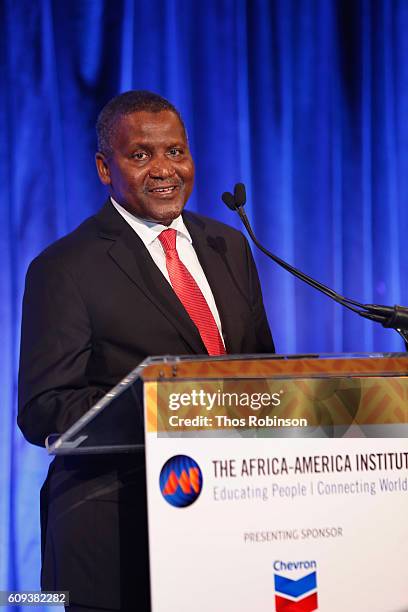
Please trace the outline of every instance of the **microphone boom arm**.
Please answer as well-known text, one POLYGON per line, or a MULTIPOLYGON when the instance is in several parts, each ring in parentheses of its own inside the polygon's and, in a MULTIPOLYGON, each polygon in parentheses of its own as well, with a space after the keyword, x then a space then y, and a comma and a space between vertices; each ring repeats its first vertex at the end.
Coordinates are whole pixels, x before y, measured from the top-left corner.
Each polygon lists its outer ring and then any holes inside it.
POLYGON ((222 195, 222 199, 227 206, 238 213, 251 239, 257 247, 261 251, 281 267, 310 286, 321 292, 336 302, 348 309, 371 321, 379 323, 384 327, 395 329, 402 337, 408 351, 408 308, 396 305, 394 307, 371 304, 363 304, 352 299, 342 296, 330 288, 300 271, 272 253, 259 242, 254 233, 244 209, 246 201, 245 186, 241 183, 235 184, 234 194, 226 192, 222 195))

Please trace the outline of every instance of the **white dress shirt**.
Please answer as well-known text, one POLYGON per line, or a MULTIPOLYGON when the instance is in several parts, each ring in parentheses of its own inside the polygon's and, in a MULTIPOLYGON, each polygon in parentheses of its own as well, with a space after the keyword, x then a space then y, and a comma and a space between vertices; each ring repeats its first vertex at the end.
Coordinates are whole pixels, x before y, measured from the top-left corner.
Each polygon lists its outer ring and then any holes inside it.
POLYGON ((126 210, 111 197, 112 204, 118 212, 132 228, 143 242, 153 260, 168 282, 171 284, 166 265, 166 256, 162 245, 158 237, 162 231, 171 228, 176 230, 176 248, 180 259, 186 267, 194 279, 201 291, 210 309, 218 328, 223 342, 223 337, 220 318, 212 292, 193 246, 191 237, 185 225, 181 215, 172 221, 172 223, 168 226, 136 217, 126 210))

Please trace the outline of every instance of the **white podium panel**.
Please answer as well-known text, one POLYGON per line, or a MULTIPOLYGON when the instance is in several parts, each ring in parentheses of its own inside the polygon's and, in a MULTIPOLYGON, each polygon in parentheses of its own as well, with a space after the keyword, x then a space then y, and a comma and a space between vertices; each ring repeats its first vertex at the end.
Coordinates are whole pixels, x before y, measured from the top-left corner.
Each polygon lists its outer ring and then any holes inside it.
POLYGON ((405 439, 178 439, 164 439, 151 432, 146 437, 152 612, 184 612, 233 611, 280 612, 321 610, 327 612, 400 612, 408 611, 408 565, 406 561, 406 544, 408 540, 408 514, 407 443, 405 439), (178 489, 185 492, 184 498, 197 498, 189 506, 182 496, 173 503, 171 492, 178 489), (160 481, 163 468, 170 458, 177 458, 168 465, 164 480, 160 481), (203 477, 197 479, 197 466, 203 477), (192 459, 179 460, 180 454, 192 459))

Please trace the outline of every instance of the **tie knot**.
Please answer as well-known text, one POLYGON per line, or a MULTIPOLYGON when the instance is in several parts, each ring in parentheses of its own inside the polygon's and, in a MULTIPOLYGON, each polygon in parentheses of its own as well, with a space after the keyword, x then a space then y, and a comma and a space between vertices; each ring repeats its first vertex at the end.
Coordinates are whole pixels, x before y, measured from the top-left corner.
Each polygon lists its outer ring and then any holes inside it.
POLYGON ((174 251, 176 250, 176 233, 177 233, 175 229, 167 229, 162 231, 158 237, 163 247, 165 252, 174 251))

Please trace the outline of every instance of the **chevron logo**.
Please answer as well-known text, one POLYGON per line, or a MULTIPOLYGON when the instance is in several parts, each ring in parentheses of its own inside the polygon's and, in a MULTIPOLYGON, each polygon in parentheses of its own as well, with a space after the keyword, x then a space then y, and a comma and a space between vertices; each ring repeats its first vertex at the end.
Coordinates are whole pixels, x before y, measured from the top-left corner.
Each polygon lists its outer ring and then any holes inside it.
POLYGON ((316 571, 308 574, 297 580, 294 580, 278 574, 274 574, 275 592, 275 604, 276 612, 312 612, 318 609, 317 582, 316 571))

